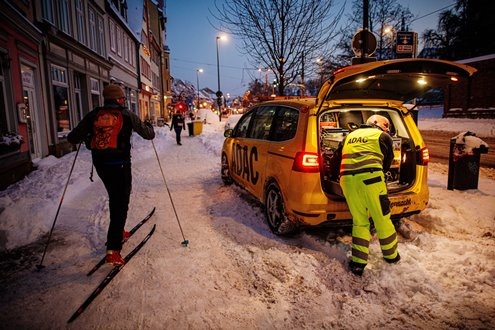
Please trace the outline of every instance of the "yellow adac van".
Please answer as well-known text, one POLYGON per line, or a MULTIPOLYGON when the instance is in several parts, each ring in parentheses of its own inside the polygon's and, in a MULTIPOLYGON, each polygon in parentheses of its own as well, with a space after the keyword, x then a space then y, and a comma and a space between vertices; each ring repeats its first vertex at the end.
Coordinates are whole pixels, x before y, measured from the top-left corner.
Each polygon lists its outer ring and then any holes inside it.
POLYGON ((419 213, 426 208, 429 198, 427 179, 428 150, 418 129, 411 105, 406 103, 424 94, 432 88, 444 87, 470 77, 476 70, 469 66, 446 61, 426 59, 398 59, 350 66, 339 70, 322 86, 316 98, 277 100, 265 102, 254 106, 242 116, 234 128, 226 130, 221 159, 221 176, 225 184, 235 183, 244 188, 263 204, 268 225, 275 234, 288 235, 305 226, 336 225, 347 225, 353 220, 339 185, 339 164, 335 155, 341 142, 348 133, 358 128, 373 114, 379 114, 387 117, 391 124, 391 133, 394 143, 395 159, 386 177, 393 221, 419 213))

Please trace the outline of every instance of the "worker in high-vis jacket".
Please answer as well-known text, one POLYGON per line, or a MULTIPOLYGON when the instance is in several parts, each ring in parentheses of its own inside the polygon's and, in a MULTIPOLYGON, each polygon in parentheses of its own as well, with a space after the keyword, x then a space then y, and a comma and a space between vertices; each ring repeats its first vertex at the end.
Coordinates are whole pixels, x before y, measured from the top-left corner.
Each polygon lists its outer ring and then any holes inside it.
POLYGON ((352 257, 349 263, 350 270, 356 275, 361 276, 368 261, 370 237, 370 216, 374 224, 379 240, 384 260, 390 263, 396 263, 401 259, 398 250, 398 242, 396 230, 390 218, 390 207, 384 173, 388 171, 394 158, 392 138, 389 134, 390 124, 386 117, 379 115, 371 115, 365 125, 347 135, 343 143, 340 170, 340 184, 353 218, 352 237, 352 257))

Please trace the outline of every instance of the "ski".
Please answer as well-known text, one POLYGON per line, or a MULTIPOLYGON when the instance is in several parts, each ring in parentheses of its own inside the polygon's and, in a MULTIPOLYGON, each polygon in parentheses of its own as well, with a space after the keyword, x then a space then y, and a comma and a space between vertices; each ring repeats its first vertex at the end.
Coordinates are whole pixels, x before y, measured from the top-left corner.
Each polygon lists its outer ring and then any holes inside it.
POLYGON ((96 288, 83 303, 70 318, 67 323, 70 323, 76 319, 79 315, 83 313, 90 304, 101 292, 110 282, 122 269, 126 265, 127 265, 131 258, 141 249, 154 233, 157 224, 154 224, 151 230, 145 238, 128 254, 124 257, 125 263, 119 266, 114 266, 108 274, 96 288))
MULTIPOLYGON (((155 211, 155 206, 144 218, 129 231, 130 236, 129 237, 129 238, 142 226, 149 220, 154 213, 155 211)), ((95 272, 104 264, 105 264, 105 257, 103 257, 87 274, 87 276, 90 276, 95 272)), ((128 240, 128 239, 124 240, 123 239, 123 244, 128 240)))

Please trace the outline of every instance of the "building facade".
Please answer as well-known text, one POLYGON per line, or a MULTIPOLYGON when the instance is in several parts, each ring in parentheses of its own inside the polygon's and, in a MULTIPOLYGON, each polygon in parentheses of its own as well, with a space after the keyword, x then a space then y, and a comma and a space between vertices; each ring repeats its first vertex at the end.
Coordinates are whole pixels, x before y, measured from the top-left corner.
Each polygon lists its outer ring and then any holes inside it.
POLYGON ((138 0, 40 0, 30 1, 0 0, 0 190, 18 180, 34 168, 37 160, 49 155, 62 156, 75 148, 65 140, 67 135, 90 110, 103 104, 102 89, 109 84, 119 84, 125 91, 129 109, 144 119, 155 121, 165 115, 167 93, 163 79, 170 79, 169 65, 164 63, 165 56, 165 28, 164 1, 138 0))
POLYGON ((48 123, 49 119, 46 115, 46 105, 43 97, 44 93, 42 39, 42 32, 33 23, 34 12, 33 7, 28 4, 21 3, 15 6, 4 0, 0 0, 0 160, 0 190, 20 179, 33 168, 32 160, 48 155, 48 123))
POLYGON ((494 91, 495 81, 495 54, 462 60, 457 62, 469 65, 477 69, 477 72, 465 82, 449 86, 445 89, 444 96, 444 117, 482 118, 495 118, 495 95, 494 91))

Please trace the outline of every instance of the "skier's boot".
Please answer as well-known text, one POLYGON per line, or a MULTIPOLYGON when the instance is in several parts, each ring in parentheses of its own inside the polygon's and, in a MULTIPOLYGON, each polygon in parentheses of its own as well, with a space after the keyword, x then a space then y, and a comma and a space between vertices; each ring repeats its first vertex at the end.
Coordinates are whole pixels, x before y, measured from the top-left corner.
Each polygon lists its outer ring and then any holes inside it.
POLYGON ((107 250, 106 256, 105 260, 107 264, 110 264, 114 266, 120 266, 125 264, 125 262, 123 258, 121 257, 120 252, 121 251, 115 250, 107 250))
POLYGON ((130 232, 124 230, 123 233, 123 241, 127 241, 131 235, 130 232))

